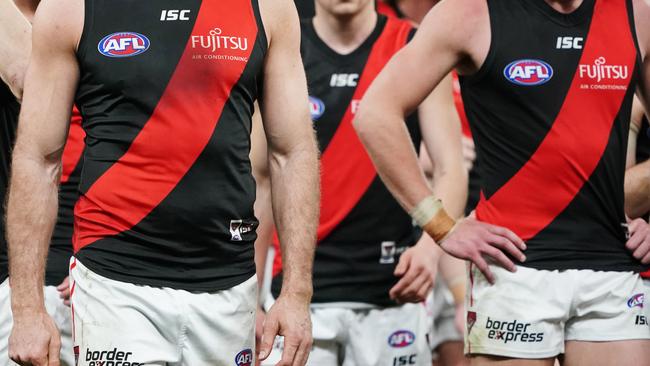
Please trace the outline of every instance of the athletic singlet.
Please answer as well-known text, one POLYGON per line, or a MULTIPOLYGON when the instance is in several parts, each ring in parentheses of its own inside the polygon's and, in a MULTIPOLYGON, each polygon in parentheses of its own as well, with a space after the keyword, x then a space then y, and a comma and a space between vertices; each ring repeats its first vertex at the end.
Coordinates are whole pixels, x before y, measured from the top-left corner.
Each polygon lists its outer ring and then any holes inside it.
POLYGON ((59 189, 57 222, 53 230, 48 256, 46 269, 45 284, 49 286, 58 286, 69 273, 68 269, 72 250, 73 218, 73 208, 79 197, 79 183, 83 161, 84 138, 85 134, 81 126, 81 115, 75 105, 73 110, 67 139, 62 158, 62 172, 59 189))
POLYGON ((560 14, 542 0, 488 0, 492 37, 488 56, 480 70, 470 77, 461 77, 463 99, 478 150, 482 196, 476 211, 479 220, 513 229, 528 245, 524 266, 547 270, 580 269, 619 271, 640 271, 644 268, 625 247, 624 178, 627 140, 632 99, 639 76, 640 55, 636 41, 631 0, 585 0, 572 14, 560 14))
POLYGON ((315 9, 314 0, 295 0, 295 3, 297 8, 298 14, 300 18, 310 18, 314 16, 315 14, 315 9))
MULTIPOLYGON (((640 129, 637 137, 636 162, 641 163, 647 161, 650 157, 650 124, 646 115, 642 120, 640 129)), ((647 271, 641 274, 643 278, 650 279, 650 270, 647 271)), ((650 213, 647 213, 642 217, 647 220, 650 213)))
MULTIPOLYGON (((313 275, 314 291, 313 303, 344 302, 356 302, 380 305, 396 305, 388 298, 388 291, 397 281, 393 273, 400 254, 419 239, 421 232, 413 227, 412 221, 383 184, 352 126, 352 120, 358 104, 369 85, 393 54, 403 47, 413 32, 413 28, 406 22, 379 16, 375 29, 362 45, 350 54, 342 55, 332 50, 318 37, 310 19, 302 23, 302 53, 310 94, 310 108, 321 152, 321 211, 313 275)), ((281 257, 277 255, 274 265, 273 295, 278 296, 281 285, 281 257)), ((416 147, 420 145, 420 134, 417 118, 410 117, 407 124, 416 147)), ((274 244, 278 254, 280 250, 276 236, 274 244)))
POLYGON ((8 265, 7 248, 5 226, 5 202, 10 173, 11 153, 15 141, 20 105, 15 97, 12 93, 7 85, 0 81, 0 185, 0 214, 2 219, 0 221, 0 284, 8 277, 8 265))
POLYGON ((267 42, 256 0, 208 1, 194 0, 181 3, 171 0, 144 3, 127 0, 86 0, 84 29, 77 54, 81 71, 76 101, 83 117, 83 127, 86 133, 84 160, 80 184, 81 196, 74 209, 75 218, 73 243, 76 257, 94 272, 112 279, 152 286, 207 292, 232 288, 255 274, 253 245, 258 222, 254 215, 255 186, 249 159, 251 120, 255 101, 260 93, 267 42))

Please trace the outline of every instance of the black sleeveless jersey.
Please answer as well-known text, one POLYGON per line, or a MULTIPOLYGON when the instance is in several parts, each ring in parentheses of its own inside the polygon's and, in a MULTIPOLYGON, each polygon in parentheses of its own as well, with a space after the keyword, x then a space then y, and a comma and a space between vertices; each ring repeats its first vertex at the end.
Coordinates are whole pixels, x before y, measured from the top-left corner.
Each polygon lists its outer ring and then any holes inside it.
POLYGON ((645 115, 642 120, 640 129, 637 138, 636 162, 641 163, 649 159, 650 159, 650 125, 647 117, 645 115))
POLYGON ((180 2, 171 0, 136 2, 129 0, 85 0, 85 24, 77 55, 81 71, 76 103, 82 113, 86 142, 80 186, 81 196, 75 207, 74 251, 76 257, 92 270, 109 278, 138 284, 198 291, 215 291, 233 287, 255 274, 253 245, 257 223, 253 210, 255 187, 249 160, 251 120, 253 105, 260 91, 267 42, 256 0, 195 0, 180 2))
POLYGON ((580 7, 570 14, 559 14, 543 0, 488 0, 492 39, 488 55, 481 69, 474 75, 461 78, 462 93, 478 151, 482 196, 476 211, 479 220, 513 229, 528 245, 526 266, 547 270, 580 269, 623 271, 640 271, 644 268, 625 248, 624 178, 626 151, 632 98, 639 78, 640 53, 636 41, 631 0, 584 0, 580 7))
POLYGON ((0 283, 4 281, 8 275, 8 265, 7 248, 5 226, 5 203, 10 172, 11 153, 15 140, 20 105, 12 93, 7 85, 0 81, 0 147, 1 151, 0 162, 0 214, 2 219, 0 221, 0 283))
MULTIPOLYGON (((321 152, 321 211, 313 275, 314 291, 313 303, 338 302, 360 302, 381 305, 395 305, 388 297, 388 290, 397 282, 393 272, 400 254, 419 239, 421 232, 413 227, 412 221, 392 196, 379 177, 352 126, 352 120, 359 102, 370 84, 392 56, 404 46, 413 32, 413 28, 406 22, 379 16, 375 29, 365 42, 351 54, 341 55, 332 50, 318 37, 310 19, 302 22, 302 55, 307 77, 310 95, 310 108, 321 152)), ((275 255, 273 293, 278 296, 281 285, 281 256, 275 255)), ((421 142, 417 118, 410 118, 407 124, 416 146, 421 142)), ((277 254, 280 250, 276 236, 275 244, 277 254)))
POLYGON ((314 16, 315 14, 315 7, 314 0, 295 0, 295 2, 298 12, 300 18, 310 18, 314 16))

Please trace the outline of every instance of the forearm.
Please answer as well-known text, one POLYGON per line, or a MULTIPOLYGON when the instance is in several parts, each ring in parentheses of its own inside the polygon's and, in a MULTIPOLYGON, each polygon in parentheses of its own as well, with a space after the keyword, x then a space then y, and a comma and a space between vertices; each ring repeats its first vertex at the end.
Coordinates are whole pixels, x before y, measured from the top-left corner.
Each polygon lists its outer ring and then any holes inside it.
POLYGON ((13 165, 7 212, 7 229, 9 256, 9 268, 12 291, 12 309, 15 315, 24 312, 44 311, 43 291, 45 264, 52 230, 55 223, 58 201, 57 189, 60 172, 60 164, 45 158, 40 158, 28 153, 18 144, 14 152, 13 165))
POLYGON ((441 199, 444 204, 445 209, 451 217, 458 218, 463 216, 467 198, 468 175, 461 162, 459 165, 445 169, 443 168, 439 170, 434 167, 433 186, 433 192, 434 196, 441 199))
POLYGON ((271 200, 270 183, 268 177, 262 177, 256 176, 257 188, 257 196, 255 204, 255 213, 260 223, 257 232, 257 238, 255 244, 255 259, 257 272, 258 284, 261 288, 264 282, 268 251, 273 239, 273 230, 274 230, 271 200))
POLYGON ((650 160, 646 161, 646 162, 633 166, 626 171, 625 178, 625 206, 626 214, 632 218, 637 218, 645 214, 650 211, 650 160))
POLYGON ((273 214, 280 242, 283 262, 283 278, 282 293, 297 294, 310 299, 313 291, 312 286, 312 271, 319 211, 320 190, 319 185, 319 169, 318 154, 313 136, 298 144, 286 154, 278 154, 271 151, 270 158, 271 188, 272 196, 273 214))
POLYGON ((439 262, 439 270, 443 280, 453 295, 455 304, 458 305, 462 304, 464 300, 466 284, 466 265, 464 261, 445 253, 441 258, 439 262))
POLYGON ((405 210, 410 212, 418 203, 433 193, 427 182, 420 166, 403 119, 399 114, 377 113, 377 104, 370 100, 359 110, 355 123, 356 131, 374 163, 380 176, 387 187, 405 210))
POLYGON ((12 0, 0 0, 0 77, 4 83, 6 83, 17 98, 22 99, 23 83, 31 49, 31 26, 27 20, 15 5, 12 0))

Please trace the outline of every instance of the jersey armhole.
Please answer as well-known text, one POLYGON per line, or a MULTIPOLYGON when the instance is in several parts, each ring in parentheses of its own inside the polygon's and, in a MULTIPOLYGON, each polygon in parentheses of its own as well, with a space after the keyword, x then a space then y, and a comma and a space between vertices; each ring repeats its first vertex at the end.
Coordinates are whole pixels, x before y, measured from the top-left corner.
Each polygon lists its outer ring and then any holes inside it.
POLYGON ((269 45, 266 31, 265 27, 261 13, 259 4, 259 0, 251 0, 251 3, 255 19, 257 24, 258 30, 257 42, 261 42, 262 50, 265 54, 269 45))
POLYGON ((87 39, 90 32, 94 23, 94 17, 93 0, 84 0, 84 16, 82 32, 76 52, 77 59, 81 68, 81 61, 86 57, 88 45, 87 46, 88 41, 87 39))
POLYGON ((479 69, 475 73, 468 75, 463 75, 458 73, 460 84, 475 84, 481 81, 492 68, 495 61, 496 55, 499 45, 497 41, 500 34, 500 22, 497 16, 498 12, 492 8, 492 1, 487 1, 490 29, 490 45, 485 59, 479 69))
POLYGON ((639 66, 643 64, 642 54, 638 39, 634 11, 634 7, 633 0, 626 0, 626 6, 631 34, 633 39, 637 54, 637 63, 635 68, 637 80, 642 80, 641 69, 639 66))

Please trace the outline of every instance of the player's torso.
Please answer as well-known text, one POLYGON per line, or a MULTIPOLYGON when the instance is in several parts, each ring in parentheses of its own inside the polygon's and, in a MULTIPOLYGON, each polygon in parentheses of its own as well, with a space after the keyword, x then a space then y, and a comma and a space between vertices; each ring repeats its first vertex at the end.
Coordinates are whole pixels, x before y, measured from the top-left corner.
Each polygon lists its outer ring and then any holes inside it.
MULTIPOLYGON (((5 202, 9 178, 11 158, 11 151, 14 145, 18 120, 18 115, 20 106, 15 97, 10 90, 7 85, 0 81, 0 150, 1 148, 0 157, 0 198, 5 202)), ((5 239, 5 234, 4 219, 0 223, 0 283, 5 280, 8 274, 7 261, 7 249, 5 239)), ((4 210, 5 206, 3 203, 0 207, 0 213, 3 219, 5 215, 4 210)))
POLYGON ((214 0, 170 1, 86 1, 86 21, 78 52, 81 75, 76 101, 81 111, 86 138, 85 160, 80 185, 82 195, 75 208, 75 250, 82 261, 93 270, 115 278, 148 284, 199 290, 212 290, 237 284, 251 274, 256 221, 252 210, 255 188, 249 161, 251 116, 262 78, 262 68, 267 42, 256 0, 218 1, 214 0), (121 265, 107 264, 114 257, 120 258, 121 265), (138 270, 126 271, 127 266, 138 270))
MULTIPOLYGON (((421 233, 413 228, 412 221, 391 195, 379 178, 352 127, 351 122, 363 94, 380 69, 407 41, 411 28, 405 23, 380 17, 375 29, 365 42, 350 54, 342 55, 331 49, 318 37, 310 20, 303 21, 301 50, 307 77, 310 96, 310 109, 322 156, 321 162, 322 178, 321 218, 314 268, 314 302, 348 301, 355 300, 362 302, 387 302, 387 290, 395 279, 392 272, 401 252, 415 243, 421 233)), ((420 135, 417 118, 411 117, 407 123, 415 145, 419 147, 420 135)))
POLYGON ((489 1, 492 41, 489 53, 481 69, 474 76, 461 78, 463 98, 478 149, 483 197, 477 209, 479 219, 511 228, 529 243, 528 265, 540 268, 585 268, 609 270, 632 270, 640 268, 623 247, 625 240, 623 201, 623 183, 627 134, 632 97, 637 79, 639 60, 631 17, 631 2, 624 0, 585 0, 572 14, 562 14, 554 10, 543 0, 489 1))

